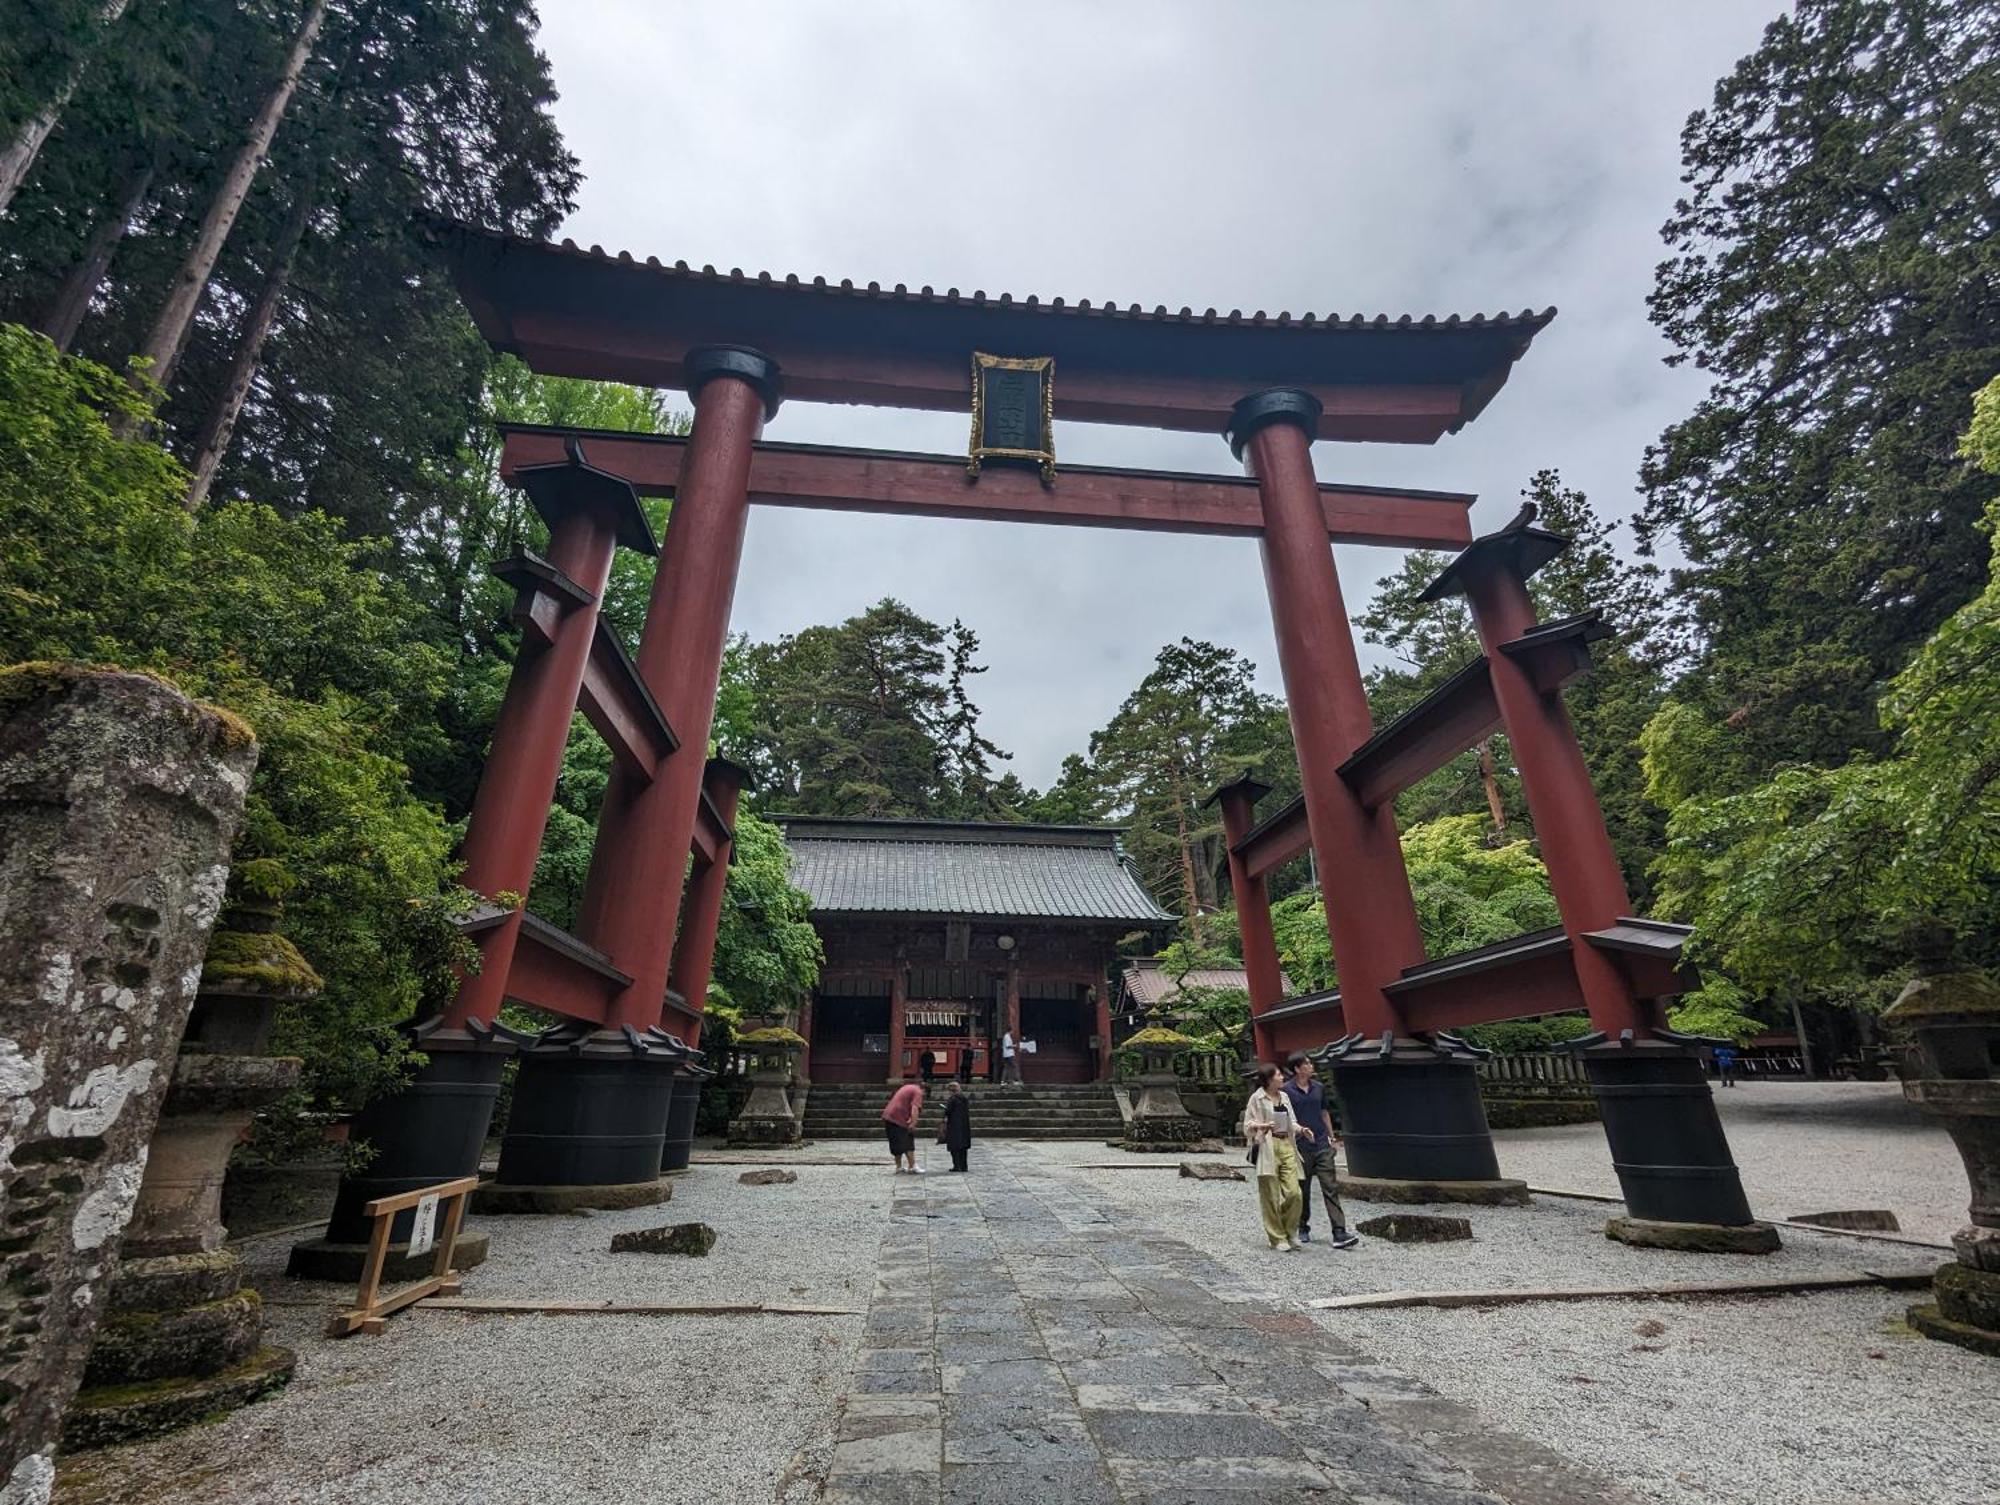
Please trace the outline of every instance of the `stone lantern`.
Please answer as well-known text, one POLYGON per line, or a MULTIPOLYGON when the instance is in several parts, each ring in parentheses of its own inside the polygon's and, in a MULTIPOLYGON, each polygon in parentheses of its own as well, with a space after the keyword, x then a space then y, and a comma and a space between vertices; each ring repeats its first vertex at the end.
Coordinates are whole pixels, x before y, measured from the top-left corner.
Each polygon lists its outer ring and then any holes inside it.
POLYGON ((1942 1120, 1963 1159, 1972 1192, 1969 1224, 1952 1236, 1958 1261, 1941 1267, 1934 1280, 1935 1303, 1910 1308, 1909 1322, 1924 1335, 2000 1357, 2000 987, 1983 971, 1951 964, 1948 945, 1938 935, 1925 935, 1918 972, 1884 1016, 1886 1022, 1908 1033, 1915 1045, 1915 1073, 1904 1082, 1905 1098, 1942 1120))
POLYGON ((752 1091, 741 1112, 728 1125, 728 1143, 733 1146, 772 1148, 799 1144, 802 1130, 787 1093, 795 1073, 795 1062, 807 1043, 802 1036, 785 1026, 773 1024, 737 1036, 735 1044, 754 1053, 752 1091))
POLYGON ((289 940, 276 931, 289 878, 275 861, 253 860, 236 872, 233 894, 213 933, 188 1024, 154 1135, 106 1312, 85 1367, 85 1384, 65 1417, 64 1444, 71 1449, 125 1441, 172 1429, 247 1403, 280 1388, 293 1373, 294 1353, 264 1344, 261 1301, 256 1290, 244 1286, 240 1257, 226 1246, 220 1211, 222 1186, 231 1154, 258 1109, 275 1102, 297 1086, 301 1062, 264 1053, 279 1004, 316 996, 322 981, 289 940))
POLYGON ((1180 1095, 1179 1078, 1173 1068, 1174 1058, 1195 1044, 1188 1036, 1161 1026, 1149 1026, 1124 1041, 1123 1048, 1137 1050, 1141 1058, 1132 1113, 1126 1124, 1122 1147, 1133 1152, 1186 1150, 1204 1137, 1201 1123, 1188 1112, 1180 1095))

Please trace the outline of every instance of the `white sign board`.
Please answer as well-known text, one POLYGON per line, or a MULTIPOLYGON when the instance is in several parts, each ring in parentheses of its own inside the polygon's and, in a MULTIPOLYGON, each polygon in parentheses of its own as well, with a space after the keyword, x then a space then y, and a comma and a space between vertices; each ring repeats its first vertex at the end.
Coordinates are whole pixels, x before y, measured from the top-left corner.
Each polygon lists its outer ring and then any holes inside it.
POLYGON ((434 1247, 436 1239, 436 1226, 439 1197, 435 1192, 424 1196, 415 1208, 408 1254, 414 1257, 428 1252, 434 1247))

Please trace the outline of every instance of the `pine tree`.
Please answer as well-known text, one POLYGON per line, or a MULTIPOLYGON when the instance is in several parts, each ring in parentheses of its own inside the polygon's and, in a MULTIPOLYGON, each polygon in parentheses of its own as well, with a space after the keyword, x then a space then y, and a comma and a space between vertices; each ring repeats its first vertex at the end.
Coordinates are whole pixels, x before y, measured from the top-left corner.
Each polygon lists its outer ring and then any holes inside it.
POLYGON ((1714 378, 1708 396, 1647 453, 1642 538, 1677 546, 1687 563, 1673 574, 1681 644, 1695 662, 1682 693, 1733 726, 1754 771, 1798 761, 1836 762, 1883 742, 1872 708, 1880 686, 1980 584, 1986 551, 1975 525, 2000 480, 1958 465, 1954 445, 1970 396, 2000 365, 2000 14, 1992 0, 1801 0, 1717 86, 1711 106, 1693 114, 1682 135, 1685 193, 1662 231, 1671 249, 1651 298, 1652 317, 1686 362, 1714 378))

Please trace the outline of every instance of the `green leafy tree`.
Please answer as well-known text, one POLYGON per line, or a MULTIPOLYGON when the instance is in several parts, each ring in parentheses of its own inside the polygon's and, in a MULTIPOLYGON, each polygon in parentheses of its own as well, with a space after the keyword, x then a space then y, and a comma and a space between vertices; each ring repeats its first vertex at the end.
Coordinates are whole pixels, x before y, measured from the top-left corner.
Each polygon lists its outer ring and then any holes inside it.
POLYGON ((1980 587, 1986 550, 1974 527, 2000 483, 1955 461, 1955 439, 1971 394, 2000 364, 2000 32, 1990 0, 1806 0, 1768 26, 1760 46, 1724 78, 1681 135, 1686 193, 1662 231, 1670 249, 1651 298, 1652 316, 1684 362, 1710 376, 1710 391, 1689 418, 1669 428, 1644 462, 1641 537, 1675 545, 1687 562, 1673 573, 1683 643, 1694 663, 1675 695, 1734 727, 1752 779, 1788 763, 1838 764, 1858 749, 1880 753, 1888 730, 1873 709, 1881 686, 1980 587))
MULTIPOLYGON (((1544 867, 1525 840, 1488 845, 1484 818, 1477 813, 1446 817, 1407 828, 1401 841, 1427 954, 1437 958, 1486 945, 1560 922, 1544 867)), ((1273 905, 1272 918, 1282 965, 1298 990, 1315 991, 1337 986, 1338 978, 1327 929, 1324 899, 1318 892, 1300 892, 1273 905)))
POLYGON ((262 748, 234 857, 282 865, 296 885, 287 900, 287 931, 327 983, 320 997, 281 1010, 275 1044, 306 1059, 310 1089, 323 1100, 351 1105, 396 1080, 404 1053, 389 1031, 427 996, 438 942, 420 920, 449 884, 451 832, 439 810, 411 791, 404 754, 435 736, 434 709, 446 686, 448 657, 427 644, 424 606, 370 564, 370 551, 318 514, 287 520, 269 509, 238 502, 191 518, 181 506, 188 475, 155 445, 114 432, 113 421, 142 411, 121 377, 104 367, 60 356, 46 339, 13 325, 0 329, 0 661, 72 657, 155 671, 247 718, 262 748))
MULTIPOLYGON (((1689 772, 1708 748, 1740 734, 1679 709, 1649 728, 1648 767, 1657 770, 1656 794, 1671 807, 1668 845, 1658 864, 1662 904, 1695 924, 1697 952, 1725 977, 1759 997, 1886 1002, 1914 926, 1943 922, 1983 964, 2000 958, 2000 720, 2000 555, 1994 556, 1984 591, 1949 617, 1886 687, 1879 704, 1881 759, 1857 758, 1837 767, 1793 766, 1736 793, 1717 794, 1689 772)), ((1988 385, 1963 446, 1968 458, 1992 464, 1993 406, 2000 388, 1988 385)), ((2000 549, 2000 499, 1984 520, 1990 549, 2000 549)))

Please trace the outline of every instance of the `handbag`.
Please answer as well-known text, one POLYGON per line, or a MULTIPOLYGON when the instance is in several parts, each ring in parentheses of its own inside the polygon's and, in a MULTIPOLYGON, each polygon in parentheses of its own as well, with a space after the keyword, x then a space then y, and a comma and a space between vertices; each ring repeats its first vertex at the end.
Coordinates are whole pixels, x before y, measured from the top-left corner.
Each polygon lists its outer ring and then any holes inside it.
POLYGON ((1249 1148, 1246 1157, 1246 1163, 1254 1167, 1257 1163, 1259 1146, 1257 1143, 1252 1143, 1249 1148))

